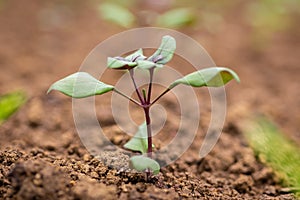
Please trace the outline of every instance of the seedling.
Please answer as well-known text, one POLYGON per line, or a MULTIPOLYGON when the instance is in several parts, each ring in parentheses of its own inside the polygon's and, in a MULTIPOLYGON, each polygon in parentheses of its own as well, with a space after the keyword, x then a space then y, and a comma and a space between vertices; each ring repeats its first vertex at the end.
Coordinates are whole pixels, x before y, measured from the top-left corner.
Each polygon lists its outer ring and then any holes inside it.
POLYGON ((143 13, 136 15, 130 11, 134 6, 128 1, 120 1, 123 3, 109 2, 106 1, 101 3, 98 8, 99 13, 102 19, 109 22, 120 26, 125 28, 129 28, 134 26, 138 23, 146 23, 153 26, 158 26, 168 28, 181 28, 190 26, 195 24, 197 20, 197 16, 192 8, 188 7, 184 7, 174 8, 167 11, 161 14, 156 13, 154 10, 150 11, 149 9, 147 12, 147 18, 143 17, 143 13))
POLYGON ((227 68, 217 67, 208 68, 196 71, 181 78, 176 80, 172 83, 157 97, 153 100, 151 99, 152 87, 154 73, 157 68, 161 68, 172 59, 176 46, 176 40, 172 37, 167 35, 162 38, 161 45, 154 54, 147 58, 147 57, 143 55, 143 50, 139 49, 132 54, 125 57, 108 57, 107 62, 107 67, 111 69, 124 70, 128 71, 137 95, 138 100, 126 95, 113 86, 100 81, 85 72, 78 72, 68 76, 56 82, 49 88, 48 93, 52 90, 57 90, 73 98, 82 98, 96 95, 100 95, 110 91, 118 93, 143 109, 145 117, 145 122, 141 124, 135 136, 124 145, 125 148, 134 151, 139 151, 144 155, 134 156, 130 158, 130 166, 139 171, 147 171, 147 175, 151 173, 155 174, 159 173, 160 167, 158 163, 152 159, 153 148, 151 127, 150 108, 162 97, 168 92, 178 85, 181 84, 194 87, 217 87, 222 86, 234 79, 239 82, 239 77, 235 72, 227 68), (149 79, 148 90, 138 88, 135 79, 135 70, 137 69, 145 70, 149 72, 149 79))
POLYGON ((0 125, 6 120, 14 113, 25 103, 26 99, 26 95, 22 92, 14 92, 1 96, 0 97, 0 125))

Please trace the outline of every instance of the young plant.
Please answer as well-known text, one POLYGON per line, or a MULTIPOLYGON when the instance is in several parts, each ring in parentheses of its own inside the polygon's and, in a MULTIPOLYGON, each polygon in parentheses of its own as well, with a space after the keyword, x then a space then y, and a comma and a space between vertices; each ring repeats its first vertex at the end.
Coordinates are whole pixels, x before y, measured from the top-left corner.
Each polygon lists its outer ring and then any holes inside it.
POLYGON ((1 96, 0 97, 0 125, 6 120, 22 106, 26 101, 26 97, 25 93, 21 92, 12 92, 8 94, 1 96))
POLYGON ((162 38, 161 45, 154 54, 147 58, 147 57, 143 55, 143 50, 141 49, 125 57, 109 57, 107 60, 107 67, 113 69, 128 71, 130 76, 138 98, 137 100, 130 97, 115 88, 114 86, 101 82, 85 72, 78 72, 62 79, 56 82, 49 88, 48 93, 52 90, 57 90, 73 98, 82 98, 95 95, 100 95, 110 91, 118 93, 143 109, 145 117, 145 122, 140 125, 135 136, 124 145, 125 148, 134 151, 139 151, 144 155, 134 156, 130 158, 130 166, 139 171, 147 171, 147 175, 151 172, 155 174, 159 173, 160 167, 156 161, 152 159, 153 148, 151 127, 150 108, 162 97, 168 92, 178 85, 182 84, 194 87, 217 87, 222 86, 234 79, 239 83, 239 77, 235 72, 227 68, 217 67, 208 68, 196 71, 181 78, 176 80, 157 97, 153 101, 151 98, 153 77, 156 68, 161 68, 172 59, 176 46, 176 40, 172 37, 167 35, 162 38), (135 79, 134 73, 136 69, 141 69, 149 72, 149 80, 148 89, 140 90, 137 86, 135 79))

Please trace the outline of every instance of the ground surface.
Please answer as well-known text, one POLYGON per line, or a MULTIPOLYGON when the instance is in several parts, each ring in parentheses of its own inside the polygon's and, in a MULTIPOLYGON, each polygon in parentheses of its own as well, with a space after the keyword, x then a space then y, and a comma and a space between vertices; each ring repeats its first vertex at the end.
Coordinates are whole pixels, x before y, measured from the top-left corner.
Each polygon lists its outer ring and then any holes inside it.
MULTIPOLYGON (((264 165, 257 159, 245 140, 239 125, 240 120, 257 113, 263 113, 274 119, 293 140, 300 144, 299 122, 300 118, 299 111, 299 60, 300 50, 299 29, 293 29, 285 33, 276 33, 267 47, 261 50, 256 50, 250 40, 250 30, 234 15, 227 15, 223 28, 215 33, 187 30, 188 34, 203 45, 219 65, 232 66, 239 74, 242 80, 240 85, 232 83, 227 87, 228 105, 228 116, 221 138, 211 153, 203 159, 198 158, 199 144, 204 139, 202 128, 190 149, 176 162, 162 169, 160 174, 147 182, 143 175, 109 168, 104 163, 89 155, 79 139, 72 118, 71 99, 57 93, 45 95, 49 85, 59 78, 78 70, 78 67, 90 50, 101 41, 123 30, 107 24, 99 19, 89 3, 70 4, 68 0, 60 3, 36 1, 27 3, 11 0, 1 4, 0 17, 1 30, 0 39, 0 63, 1 67, 0 80, 0 95, 18 89, 25 90, 29 98, 25 106, 0 128, 0 199, 176 199, 188 198, 211 199, 294 199, 293 194, 284 194, 278 180, 270 168, 264 165), (58 20, 52 20, 51 15, 58 16, 58 20)), ((102 114, 98 116, 100 122, 104 122, 105 130, 110 133, 109 137, 115 144, 123 144, 129 136, 122 137, 111 119, 109 101, 109 95, 103 98, 102 114)), ((176 124, 176 108, 171 114, 164 132, 173 132, 172 124, 176 124)), ((205 131, 209 117, 209 107, 203 107, 204 119, 199 123, 205 131)), ((165 104, 172 102, 170 97, 165 99, 165 104)), ((120 154, 124 160, 128 159, 125 154, 120 154)))

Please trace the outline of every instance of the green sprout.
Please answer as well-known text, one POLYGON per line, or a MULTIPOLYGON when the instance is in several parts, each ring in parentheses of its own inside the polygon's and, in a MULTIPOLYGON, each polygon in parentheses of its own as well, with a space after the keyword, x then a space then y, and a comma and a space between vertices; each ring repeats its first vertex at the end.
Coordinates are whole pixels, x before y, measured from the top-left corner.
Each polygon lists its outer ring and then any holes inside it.
POLYGON ((0 97, 0 125, 6 120, 14 113, 25 103, 26 99, 25 94, 22 92, 14 92, 7 94, 0 97))
POLYGON ((78 72, 62 79, 56 82, 49 88, 48 93, 52 90, 57 90, 73 98, 82 98, 96 95, 100 95, 110 91, 112 91, 126 98, 143 109, 145 117, 145 122, 140 125, 136 134, 123 147, 127 149, 140 152, 142 155, 130 157, 130 167, 138 171, 146 171, 148 175, 151 173, 158 174, 161 166, 152 157, 153 148, 150 112, 150 108, 162 97, 168 92, 178 85, 181 84, 194 87, 218 87, 223 86, 230 81, 234 79, 238 82, 240 81, 238 75, 233 71, 227 68, 219 67, 206 68, 192 73, 174 81, 158 96, 155 99, 151 100, 152 86, 154 73, 157 68, 161 68, 172 59, 174 53, 176 48, 176 40, 172 37, 167 35, 162 38, 161 46, 156 50, 154 54, 147 58, 147 57, 143 55, 143 50, 139 49, 135 52, 125 57, 109 57, 107 60, 107 67, 111 69, 124 70, 129 72, 138 99, 135 99, 126 95, 113 86, 100 81, 85 72, 78 72), (148 90, 138 88, 135 79, 135 70, 137 69, 145 70, 149 72, 149 77, 148 90))

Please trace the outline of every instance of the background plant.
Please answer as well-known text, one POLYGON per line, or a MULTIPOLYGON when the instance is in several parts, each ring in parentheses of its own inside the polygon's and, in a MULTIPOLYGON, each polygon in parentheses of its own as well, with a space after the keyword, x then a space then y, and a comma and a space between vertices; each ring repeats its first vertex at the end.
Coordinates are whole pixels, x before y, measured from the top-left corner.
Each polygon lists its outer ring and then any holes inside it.
POLYGON ((294 192, 300 198, 300 172, 299 168, 300 164, 300 150, 298 146, 291 140, 283 134, 280 130, 274 123, 264 116, 261 116, 251 121, 250 120, 245 128, 245 135, 249 142, 251 146, 254 150, 258 158, 264 163, 271 167, 275 172, 282 182, 284 186, 289 188, 285 188, 285 192, 294 192))
POLYGON ((143 50, 139 49, 133 53, 125 57, 108 57, 107 62, 107 67, 112 69, 125 70, 129 72, 136 93, 138 98, 137 100, 123 93, 113 86, 102 82, 96 79, 86 72, 78 72, 68 76, 56 82, 49 88, 48 93, 52 90, 57 90, 73 98, 82 98, 96 95, 100 95, 110 91, 118 93, 143 109, 145 117, 145 122, 140 125, 138 130, 134 137, 125 144, 124 147, 133 151, 139 151, 144 155, 135 156, 131 157, 130 162, 131 167, 139 171, 147 171, 147 174, 152 173, 157 174, 160 169, 159 165, 152 157, 153 148, 151 127, 150 108, 155 103, 168 92, 178 85, 182 84, 194 87, 219 87, 224 85, 234 79, 239 82, 239 77, 235 72, 227 68, 221 67, 215 67, 203 69, 189 74, 173 82, 157 97, 152 100, 151 96, 152 92, 152 85, 154 73, 157 69, 161 68, 172 59, 174 53, 176 48, 176 40, 172 37, 167 35, 162 38, 161 46, 149 57, 143 56, 143 50), (142 89, 138 88, 135 79, 135 70, 139 70, 137 69, 146 70, 149 74, 149 83, 147 89, 143 88, 142 89))
POLYGON ((26 99, 25 94, 22 92, 11 92, 11 93, 1 96, 0 97, 0 125, 6 120, 14 113, 25 103, 26 99))

